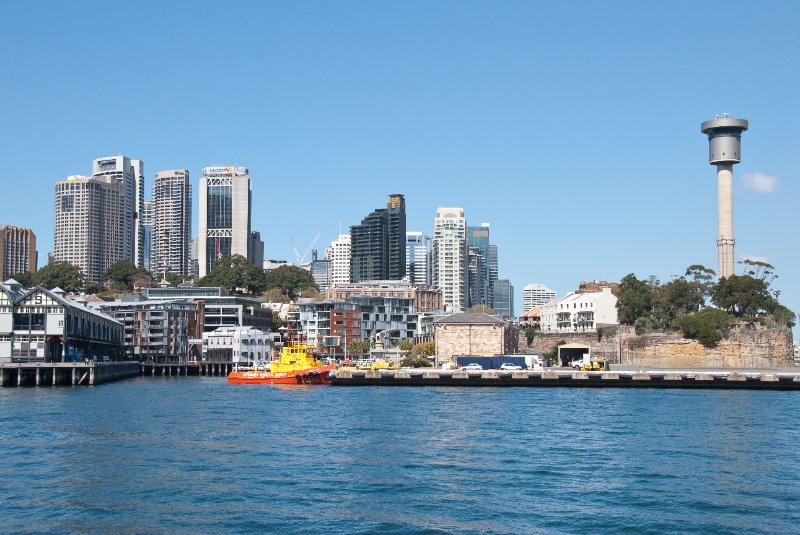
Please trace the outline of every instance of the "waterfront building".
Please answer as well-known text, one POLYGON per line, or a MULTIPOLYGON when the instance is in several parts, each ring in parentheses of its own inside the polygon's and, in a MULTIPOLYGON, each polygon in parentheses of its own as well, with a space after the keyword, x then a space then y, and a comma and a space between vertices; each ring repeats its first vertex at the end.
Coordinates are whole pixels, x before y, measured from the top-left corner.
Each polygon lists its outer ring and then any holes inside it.
POLYGON ((544 305, 556 298, 555 292, 543 284, 535 283, 526 285, 523 289, 523 312, 527 312, 535 307, 544 305))
POLYGON ((271 333, 249 326, 227 326, 218 328, 210 332, 203 333, 204 360, 208 362, 230 362, 242 366, 253 366, 271 360, 271 333))
POLYGON ((513 354, 518 352, 518 334, 511 321, 507 320, 502 320, 497 317, 483 313, 457 313, 434 320, 436 355, 436 366, 453 359, 455 355, 491 356, 513 354))
POLYGON ((357 304, 336 300, 314 301, 307 299, 301 299, 298 304, 298 318, 301 331, 308 342, 317 344, 321 351, 332 357, 344 357, 349 351, 348 347, 362 340, 362 313, 360 308, 357 304))
POLYGON ((207 167, 203 169, 200 184, 199 208, 198 265, 199 276, 203 277, 209 273, 214 263, 223 257, 237 254, 250 259, 251 223, 251 181, 248 168, 233 166, 225 167, 207 167))
POLYGON ((155 205, 155 256, 153 267, 156 272, 186 275, 191 274, 190 259, 192 209, 191 188, 189 170, 161 170, 155 174, 153 192, 153 201, 155 205))
POLYGON ((441 290, 443 295, 443 306, 450 311, 456 311, 466 309, 468 305, 468 252, 466 234, 466 220, 463 208, 445 208, 439 207, 434 223, 434 234, 432 244, 432 260, 433 286, 441 290))
POLYGON ((143 267, 144 259, 144 238, 141 215, 144 202, 144 175, 143 162, 120 155, 94 159, 92 167, 92 176, 113 178, 121 183, 123 200, 121 213, 122 223, 121 234, 118 239, 122 240, 123 258, 129 260, 136 266, 143 267))
POLYGON ((250 261, 259 268, 263 268, 264 256, 264 243, 261 239, 260 232, 256 231, 251 231, 250 256, 250 261))
POLYGON ((578 332, 593 331, 603 327, 618 325, 616 305, 617 300, 610 287, 604 287, 597 291, 569 292, 563 297, 542 306, 541 321, 541 331, 546 332, 578 332))
POLYGON ((410 299, 414 300, 414 310, 421 312, 439 310, 443 308, 442 292, 434 288, 414 285, 405 281, 367 281, 359 283, 339 284, 331 285, 326 292, 326 299, 339 299, 344 300, 359 296, 386 297, 394 297, 410 299))
POLYGON ((102 284, 105 270, 117 262, 131 258, 126 252, 125 201, 122 182, 113 176, 70 176, 65 180, 57 182, 55 186, 54 227, 54 245, 52 255, 52 260, 68 262, 80 268, 88 281, 102 284))
POLYGON ((199 321, 202 325, 203 332, 208 332, 222 326, 243 326, 248 325, 266 331, 271 330, 272 320, 272 314, 270 310, 261 307, 261 302, 257 299, 241 296, 230 296, 225 288, 215 287, 197 287, 185 285, 179 285, 178 287, 154 288, 147 288, 146 293, 147 299, 178 299, 189 300, 202 304, 202 308, 198 308, 199 321))
POLYGON ((79 362, 85 359, 100 360, 123 360, 123 331, 121 323, 106 315, 87 306, 83 303, 65 298, 62 289, 47 290, 41 287, 26 289, 12 279, 0 286, 0 362, 79 362))
POLYGON ((145 361, 161 363, 184 363, 195 360, 199 357, 201 348, 197 342, 202 336, 202 331, 198 316, 198 303, 182 300, 149 300, 139 295, 127 295, 116 301, 107 302, 99 301, 89 305, 122 323, 124 336, 124 348, 126 360, 145 361))
POLYGON ((400 194, 391 194, 386 209, 377 209, 364 218, 360 224, 351 227, 350 281, 357 282, 372 280, 398 280, 405 277, 406 255, 406 218, 404 197, 400 194))
POLYGON ((37 270, 37 260, 36 237, 33 231, 28 228, 4 225, 0 225, 0 281, 3 281, 18 273, 28 272, 32 273, 37 270))
POLYGON ((406 232, 406 277, 412 284, 424 286, 430 286, 432 282, 431 269, 431 255, 432 247, 431 238, 418 231, 406 232))
POLYGON ((351 282, 350 275, 351 251, 351 236, 348 234, 341 235, 328 246, 325 253, 325 258, 330 261, 329 269, 328 282, 330 286, 342 284, 347 284, 351 282))
POLYGON ((514 289, 509 280, 507 279, 498 279, 494 285, 494 314, 502 317, 513 318, 514 316, 514 303, 513 299, 514 289))
POLYGON ((143 245, 144 250, 143 255, 143 267, 149 272, 154 273, 156 252, 155 241, 155 203, 151 200, 145 200, 143 204, 142 213, 143 245))

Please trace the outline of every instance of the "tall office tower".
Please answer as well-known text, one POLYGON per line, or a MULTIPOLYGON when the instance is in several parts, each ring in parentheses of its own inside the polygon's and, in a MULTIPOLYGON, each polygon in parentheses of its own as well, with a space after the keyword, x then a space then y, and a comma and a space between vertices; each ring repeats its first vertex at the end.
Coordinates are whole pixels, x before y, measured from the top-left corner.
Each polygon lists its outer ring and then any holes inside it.
POLYGON ((250 254, 250 261, 260 269, 263 269, 264 253, 264 243, 260 236, 260 232, 256 231, 251 231, 250 254))
POLYGON ((498 249, 496 245, 490 244, 489 247, 489 255, 487 260, 488 282, 487 286, 488 290, 487 300, 490 306, 494 307, 494 285, 498 279, 499 268, 498 263, 498 249))
POLYGON ((498 315, 511 318, 514 317, 513 288, 509 279, 498 279, 495 284, 495 305, 493 308, 495 315, 498 315))
POLYGON ((13 226, 0 225, 0 282, 7 280, 17 273, 28 272, 34 273, 37 268, 36 236, 31 229, 13 226))
POLYGON ((93 161, 93 176, 113 177, 121 182, 123 187, 123 230, 120 236, 123 242, 124 258, 130 260, 135 266, 143 266, 144 260, 144 240, 141 216, 144 200, 144 179, 143 162, 139 160, 133 160, 120 155, 108 157, 99 158, 93 161))
POLYGON ((361 224, 351 226, 351 251, 350 276, 352 283, 372 280, 400 280, 405 276, 406 248, 405 238, 406 232, 406 218, 404 196, 399 194, 391 194, 386 208, 375 210, 362 220, 361 224))
POLYGON ((478 305, 486 305, 487 301, 486 290, 487 292, 485 259, 481 251, 476 247, 469 246, 468 249, 468 283, 469 293, 468 306, 471 307, 478 305))
POLYGON ((116 262, 129 259, 126 253, 124 235, 126 217, 124 187, 123 181, 111 176, 71 176, 64 180, 56 183, 55 188, 53 260, 68 262, 79 267, 90 282, 102 283, 105 271, 116 262))
MULTIPOLYGON (((481 304, 491 305, 490 292, 489 262, 490 256, 490 227, 489 223, 483 223, 479 226, 469 226, 467 229, 467 238, 469 247, 477 249, 478 254, 482 256, 483 273, 481 277, 477 279, 484 287, 480 289, 474 289, 470 286, 470 296, 480 296, 481 301, 475 302, 470 301, 470 306, 481 304)), ((473 284, 471 279, 470 284, 473 284)))
POLYGON ((434 234, 432 244, 432 283, 442 291, 442 302, 446 310, 455 311, 465 310, 468 306, 468 250, 466 232, 467 227, 463 208, 445 208, 439 207, 437 213, 434 224, 434 234))
POLYGON ((192 237, 190 244, 190 275, 195 278, 199 277, 199 270, 198 247, 198 241, 199 241, 197 237, 192 237))
POLYGON ((142 213, 143 243, 143 267, 149 272, 154 273, 155 261, 155 203, 151 200, 145 200, 143 204, 142 213))
POLYGON ((155 176, 153 191, 153 201, 155 205, 155 251, 154 268, 157 272, 187 275, 190 273, 190 250, 192 215, 192 206, 190 176, 188 170, 166 170, 157 172, 155 176))
POLYGON ((342 234, 326 248, 325 258, 330 261, 329 268, 328 283, 331 287, 337 284, 347 284, 351 282, 350 277, 351 249, 351 236, 348 234, 342 234))
POLYGON ((748 120, 731 117, 727 113, 701 124, 701 132, 708 135, 709 143, 709 164, 717 166, 718 196, 718 252, 719 278, 725 278, 734 274, 734 249, 735 241, 733 231, 733 208, 732 175, 733 165, 740 162, 740 153, 741 133, 749 128, 748 120))
POLYGON ((248 168, 233 166, 225 167, 204 167, 200 181, 198 253, 199 261, 199 276, 203 277, 209 273, 214 263, 223 257, 237 254, 250 259, 251 223, 251 181, 248 168))
POLYGON ((330 284, 329 279, 330 275, 331 261, 327 259, 318 259, 317 251, 313 249, 312 256, 312 260, 309 266, 309 270, 311 273, 314 280, 318 287, 320 292, 324 293, 330 284))
POLYGON ((431 286, 431 253, 432 247, 431 238, 418 231, 406 232, 406 276, 413 285, 431 286))
POLYGON ((556 293, 545 285, 536 283, 537 284, 528 284, 523 289, 523 313, 527 312, 535 307, 545 305, 556 298, 556 293))

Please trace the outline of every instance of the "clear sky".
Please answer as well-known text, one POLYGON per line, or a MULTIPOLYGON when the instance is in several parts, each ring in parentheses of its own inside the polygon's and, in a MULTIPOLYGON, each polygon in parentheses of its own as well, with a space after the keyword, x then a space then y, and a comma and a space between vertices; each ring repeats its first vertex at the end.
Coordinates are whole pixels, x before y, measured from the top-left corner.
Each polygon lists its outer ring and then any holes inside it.
POLYGON ((800 143, 800 39, 798 2, 410 2, 349 2, 24 2, 3 4, 0 40, 0 183, 3 195, 0 223, 34 228, 42 265, 52 247, 54 182, 74 174, 90 174, 94 158, 115 154, 143 160, 149 193, 156 170, 189 168, 195 193, 194 232, 197 228, 196 189, 202 167, 210 165, 248 166, 253 182, 253 229, 261 232, 267 258, 292 260, 291 237, 303 251, 322 228, 319 251, 338 235, 399 191, 406 196, 409 229, 431 233, 437 206, 463 206, 469 224, 491 223, 492 242, 499 246, 500 276, 516 286, 516 312, 522 311, 521 287, 541 281, 562 295, 584 280, 656 275, 664 282, 696 262, 716 269, 716 180, 699 123, 725 112, 750 120, 750 130, 743 135, 742 163, 734 167, 735 253, 775 264, 782 303, 800 311, 800 277, 797 234, 800 191, 795 159, 800 143))

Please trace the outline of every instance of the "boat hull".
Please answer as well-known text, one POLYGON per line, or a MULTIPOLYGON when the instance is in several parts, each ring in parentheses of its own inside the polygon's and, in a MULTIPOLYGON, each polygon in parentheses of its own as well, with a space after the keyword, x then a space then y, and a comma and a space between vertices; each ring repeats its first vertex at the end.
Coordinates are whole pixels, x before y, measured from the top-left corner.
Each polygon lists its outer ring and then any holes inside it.
POLYGON ((266 371, 233 371, 228 376, 228 384, 330 384, 330 379, 329 374, 336 367, 331 365, 288 372, 279 372, 273 373, 266 371))

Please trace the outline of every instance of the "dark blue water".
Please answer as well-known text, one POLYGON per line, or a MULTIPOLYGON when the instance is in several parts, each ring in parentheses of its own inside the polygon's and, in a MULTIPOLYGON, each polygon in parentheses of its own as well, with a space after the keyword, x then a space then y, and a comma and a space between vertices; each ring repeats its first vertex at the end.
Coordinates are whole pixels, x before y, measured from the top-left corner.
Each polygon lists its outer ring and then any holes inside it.
POLYGON ((144 378, 95 387, 0 389, 0 532, 197 533, 754 533, 800 533, 800 394, 791 392, 558 389, 370 388, 233 386, 218 378, 144 378))

